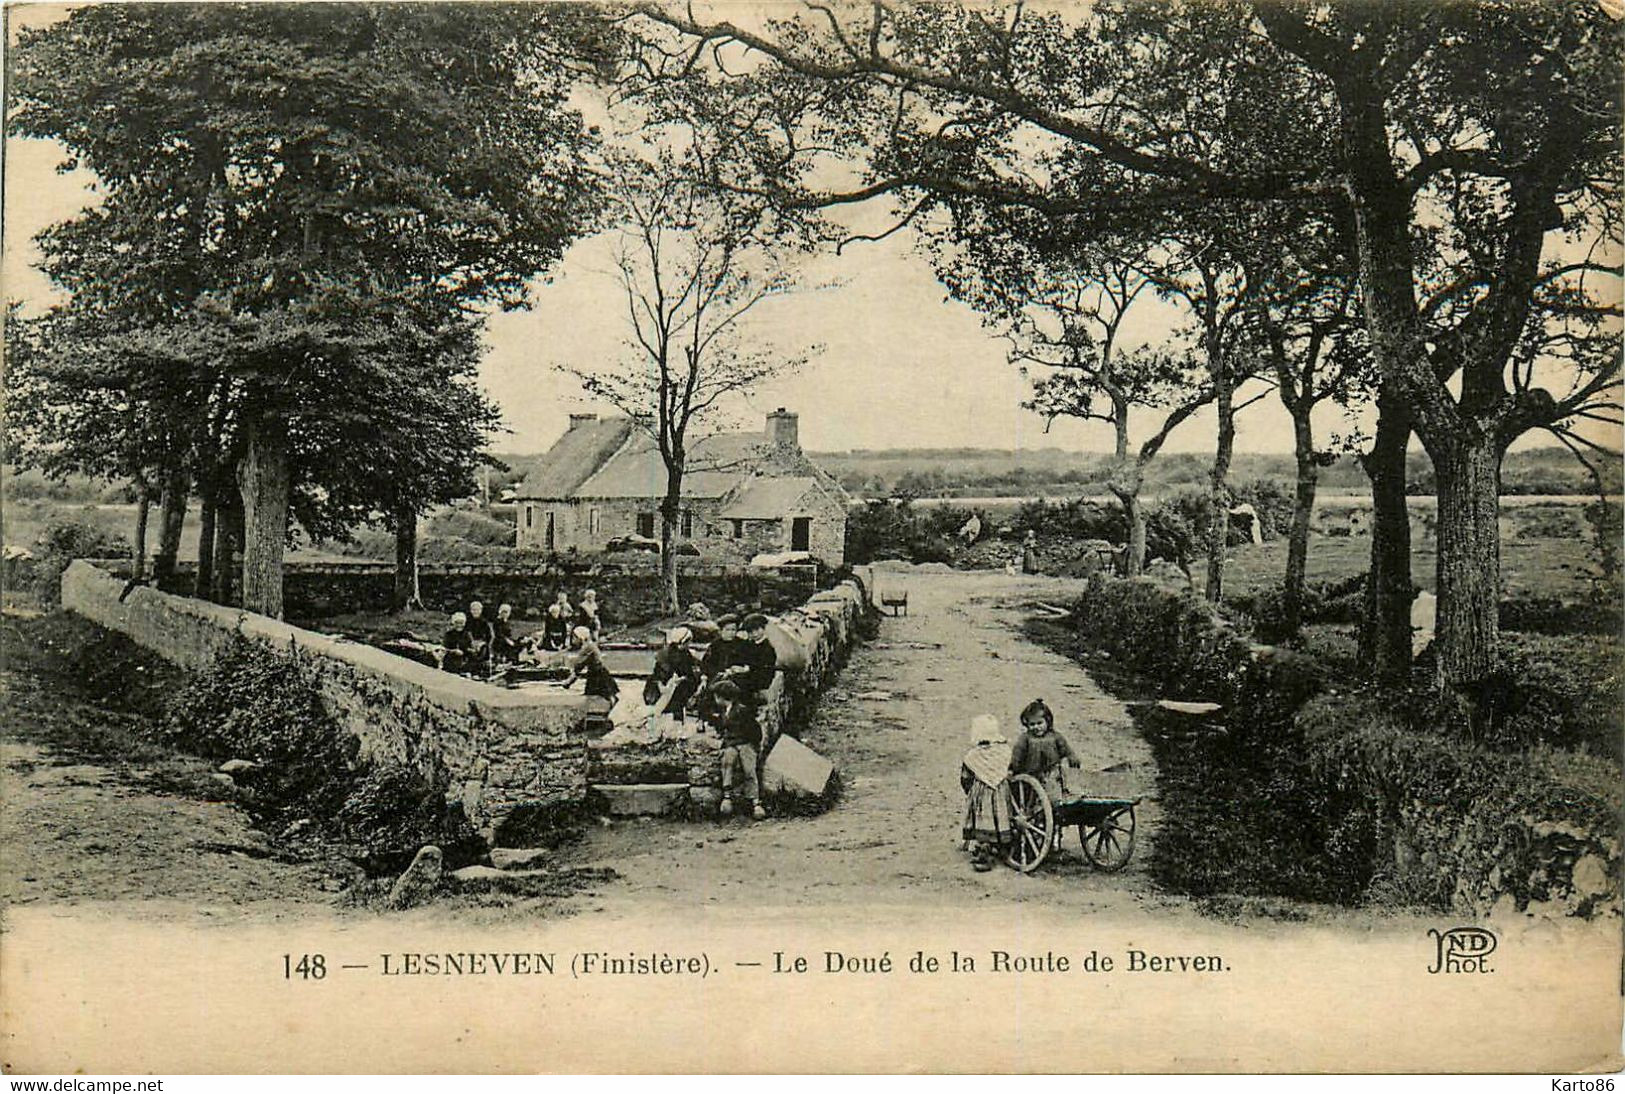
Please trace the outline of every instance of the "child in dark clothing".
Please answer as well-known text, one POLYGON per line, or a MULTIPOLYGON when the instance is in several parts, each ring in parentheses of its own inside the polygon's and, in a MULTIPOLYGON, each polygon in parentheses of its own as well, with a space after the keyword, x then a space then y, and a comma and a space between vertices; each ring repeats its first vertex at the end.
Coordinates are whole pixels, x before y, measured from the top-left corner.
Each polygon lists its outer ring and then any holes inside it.
POLYGON ((1042 699, 1036 699, 1024 708, 1021 714, 1023 729, 1012 749, 1009 765, 1010 774, 1029 774, 1043 784, 1052 801, 1063 801, 1069 797, 1063 770, 1063 762, 1075 769, 1080 766, 1080 759, 1066 738, 1054 731, 1054 716, 1042 699))
POLYGON ((765 819, 766 813, 759 801, 759 785, 757 775, 758 751, 761 741, 761 732, 755 707, 742 700, 740 689, 731 682, 725 682, 716 692, 719 703, 717 728, 722 740, 721 764, 722 798, 719 810, 725 817, 733 813, 736 770, 739 778, 739 789, 747 801, 753 818, 758 820, 765 819))

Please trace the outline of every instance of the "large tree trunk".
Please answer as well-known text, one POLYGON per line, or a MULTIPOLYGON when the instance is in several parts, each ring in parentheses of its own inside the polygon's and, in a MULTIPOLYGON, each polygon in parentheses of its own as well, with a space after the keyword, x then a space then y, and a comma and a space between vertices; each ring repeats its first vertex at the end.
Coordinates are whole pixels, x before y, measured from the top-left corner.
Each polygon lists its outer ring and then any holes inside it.
POLYGON ((1227 480, 1232 457, 1235 433, 1234 393, 1227 366, 1221 363, 1214 368, 1217 396, 1218 424, 1216 450, 1210 478, 1209 517, 1206 587, 1206 600, 1214 605, 1220 603, 1223 591, 1223 578, 1228 535, 1229 498, 1227 480))
POLYGON ((396 513, 393 520, 395 537, 395 569, 393 577, 392 610, 401 613, 419 602, 417 579, 417 512, 407 506, 396 513))
POLYGON ((1297 478, 1283 589, 1282 608, 1283 626, 1286 636, 1295 638, 1301 626, 1309 534, 1318 484, 1318 473, 1310 412, 1306 409, 1294 415, 1294 441, 1297 478))
POLYGON ((160 499, 159 542, 153 569, 154 585, 167 590, 173 586, 188 500, 188 482, 184 470, 176 469, 165 473, 160 499))
POLYGON ((1359 663, 1379 683, 1399 687, 1408 682, 1411 657, 1410 611, 1415 590, 1411 578, 1411 544, 1406 478, 1406 455, 1412 429, 1408 403, 1394 384, 1384 384, 1379 394, 1376 433, 1372 449, 1361 461, 1372 486, 1371 551, 1359 645, 1359 663))
POLYGON ((222 380, 217 387, 206 455, 201 461, 198 479, 200 499, 200 528, 197 570, 193 595, 198 598, 209 598, 215 585, 213 573, 216 555, 216 528, 220 512, 227 499, 235 493, 225 472, 230 468, 222 451, 230 386, 230 380, 222 380))
POLYGON ((151 495, 146 483, 142 482, 138 484, 138 501, 132 555, 132 579, 137 580, 144 578, 147 537, 151 505, 151 495))
POLYGON ((262 415, 247 422, 245 452, 237 470, 244 505, 243 608, 279 619, 283 613, 283 562, 288 526, 290 479, 287 421, 274 415, 262 415))
POLYGON ((1437 576, 1438 604, 1436 646, 1440 684, 1469 691, 1493 672, 1497 652, 1500 579, 1499 559, 1499 473, 1503 449, 1494 435, 1472 439, 1434 454, 1437 489, 1437 576))
POLYGON ((216 523, 211 571, 211 583, 208 593, 210 599, 219 604, 228 605, 233 604, 240 590, 241 558, 240 554, 244 536, 244 513, 240 495, 236 489, 224 489, 221 493, 216 505, 216 523))
POLYGON ((192 595, 198 598, 207 598, 213 583, 212 577, 218 504, 217 499, 217 490, 212 484, 203 489, 200 500, 200 512, 197 566, 192 595))
POLYGON ((667 610, 674 614, 680 612, 681 605, 679 597, 677 552, 681 496, 682 471, 669 469, 666 494, 661 505, 661 578, 666 600, 667 610))

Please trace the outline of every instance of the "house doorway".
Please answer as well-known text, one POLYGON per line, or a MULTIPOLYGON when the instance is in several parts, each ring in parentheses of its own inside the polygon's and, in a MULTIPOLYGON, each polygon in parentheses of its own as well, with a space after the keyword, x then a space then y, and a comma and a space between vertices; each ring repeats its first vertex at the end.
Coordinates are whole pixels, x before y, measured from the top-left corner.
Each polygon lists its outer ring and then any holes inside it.
POLYGON ((644 512, 637 515, 637 533, 641 536, 648 538, 653 538, 655 534, 655 513, 644 512))
POLYGON ((795 551, 806 551, 810 549, 810 530, 811 518, 805 517, 796 517, 792 519, 791 532, 791 541, 790 550, 795 551))
POLYGON ((544 539, 546 552, 554 552, 556 548, 555 531, 555 513, 550 511, 546 513, 544 539))

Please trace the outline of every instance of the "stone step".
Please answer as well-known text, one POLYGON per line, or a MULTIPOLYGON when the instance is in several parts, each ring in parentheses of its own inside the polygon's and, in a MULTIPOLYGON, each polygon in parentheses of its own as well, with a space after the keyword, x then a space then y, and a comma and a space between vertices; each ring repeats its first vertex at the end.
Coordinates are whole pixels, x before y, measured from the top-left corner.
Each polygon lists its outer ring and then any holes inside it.
POLYGON ((607 814, 611 816, 661 816, 685 810, 689 802, 689 787, 687 783, 596 784, 590 789, 603 800, 607 814))

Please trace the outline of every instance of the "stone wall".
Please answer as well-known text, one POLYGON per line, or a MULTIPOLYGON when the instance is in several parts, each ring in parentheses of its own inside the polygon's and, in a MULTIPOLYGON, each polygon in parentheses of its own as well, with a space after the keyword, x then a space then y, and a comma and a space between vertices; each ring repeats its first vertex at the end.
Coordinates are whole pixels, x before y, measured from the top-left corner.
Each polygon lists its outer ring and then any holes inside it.
POLYGON ((101 625, 123 633, 184 668, 200 669, 231 643, 255 640, 315 667, 328 710, 361 742, 361 756, 412 765, 431 777, 444 777, 476 827, 489 831, 518 806, 580 803, 586 796, 588 754, 581 694, 509 690, 457 677, 360 644, 336 640, 267 617, 142 587, 127 590, 126 581, 84 561, 75 561, 63 576, 62 606, 101 625))
MULTIPOLYGON (((684 803, 714 804, 720 794, 719 743, 706 733, 671 739, 598 740, 586 728, 586 714, 580 694, 505 689, 441 672, 362 644, 332 638, 257 614, 136 586, 94 563, 74 561, 63 578, 63 607, 124 634, 186 669, 202 669, 233 643, 256 640, 314 667, 329 711, 360 741, 362 757, 412 765, 431 778, 443 778, 478 829, 490 833, 523 806, 578 806, 589 799, 589 787, 655 783, 682 789, 684 803)), ((761 717, 765 740, 798 735, 819 695, 845 661, 871 608, 866 591, 873 583, 860 575, 775 614, 768 631, 782 668, 769 689, 761 717)))

